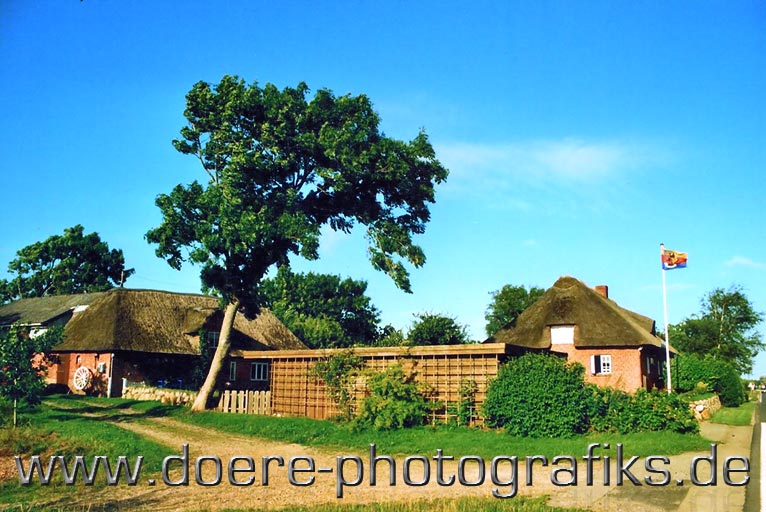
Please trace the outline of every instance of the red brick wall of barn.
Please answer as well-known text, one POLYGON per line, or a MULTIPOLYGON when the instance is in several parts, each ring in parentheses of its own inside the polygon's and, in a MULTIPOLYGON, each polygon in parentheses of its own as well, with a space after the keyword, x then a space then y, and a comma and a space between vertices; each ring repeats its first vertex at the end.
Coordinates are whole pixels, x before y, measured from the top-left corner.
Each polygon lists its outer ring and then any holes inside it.
POLYGON ((52 354, 51 359, 54 363, 49 366, 47 380, 48 384, 62 384, 68 386, 74 393, 85 394, 83 391, 74 390, 73 381, 74 374, 79 367, 84 366, 91 370, 92 379, 89 394, 106 394, 108 383, 109 372, 112 364, 112 355, 109 353, 94 353, 68 353, 52 354), (103 364, 103 372, 99 372, 99 364, 103 364))

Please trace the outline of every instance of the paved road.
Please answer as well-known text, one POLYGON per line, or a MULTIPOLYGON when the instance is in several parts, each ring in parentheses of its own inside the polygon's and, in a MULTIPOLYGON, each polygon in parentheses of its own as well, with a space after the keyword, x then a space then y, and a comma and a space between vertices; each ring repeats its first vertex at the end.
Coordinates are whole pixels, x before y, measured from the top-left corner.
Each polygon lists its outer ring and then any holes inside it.
POLYGON ((751 463, 751 479, 746 492, 746 499, 744 509, 745 512, 758 512, 764 509, 763 505, 766 498, 766 464, 763 464, 763 460, 766 455, 766 443, 763 442, 763 438, 766 437, 766 400, 765 393, 761 391, 759 402, 756 408, 755 424, 753 430, 750 459, 751 463))

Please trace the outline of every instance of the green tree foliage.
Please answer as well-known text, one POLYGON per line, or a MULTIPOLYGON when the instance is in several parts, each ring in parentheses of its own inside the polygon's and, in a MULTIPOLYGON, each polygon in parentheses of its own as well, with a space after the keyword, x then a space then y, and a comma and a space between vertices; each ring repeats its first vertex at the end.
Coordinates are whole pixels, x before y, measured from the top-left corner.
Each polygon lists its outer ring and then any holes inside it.
POLYGON ((377 326, 379 319, 379 312, 366 294, 367 282, 340 278, 340 276, 314 273, 293 273, 288 266, 282 266, 274 278, 264 279, 262 283, 262 292, 265 299, 265 305, 299 338, 311 348, 324 348, 347 347, 355 345, 373 345, 377 336, 377 326))
POLYGON ((103 291, 110 289, 123 282, 134 273, 134 269, 125 269, 123 251, 115 249, 110 250, 107 243, 102 241, 97 233, 84 234, 84 229, 81 224, 64 230, 64 235, 54 235, 40 242, 35 243, 18 250, 16 258, 8 265, 8 273, 17 276, 9 281, 0 281, 0 292, 4 301, 28 297, 39 297, 48 295, 69 294, 103 291))
POLYGON ((739 373, 731 363, 708 356, 699 356, 695 354, 682 354, 676 359, 674 380, 676 384, 676 389, 682 392, 695 390, 701 384, 718 395, 723 405, 727 407, 735 407, 741 405, 745 398, 746 391, 739 377, 739 373))
POLYGON ((355 422, 355 426, 369 426, 379 430, 385 430, 410 427, 424 424, 432 408, 425 396, 427 390, 415 383, 412 375, 406 376, 400 364, 395 364, 382 371, 373 373, 367 380, 367 390, 368 394, 363 401, 355 422))
POLYGON ((508 324, 516 320, 520 314, 533 304, 539 298, 545 293, 544 289, 532 286, 527 289, 523 286, 516 286, 508 284, 504 286, 499 290, 491 292, 492 300, 485 313, 485 318, 487 322, 485 329, 488 337, 490 337, 508 324))
POLYGON ((376 346, 382 347, 393 346, 403 346, 408 343, 402 330, 398 329, 391 325, 387 324, 379 330, 378 335, 374 344, 376 346))
POLYGON ((187 95, 184 115, 188 122, 173 145, 179 152, 198 157, 207 176, 207 183, 178 184, 169 194, 160 194, 155 202, 162 212, 163 223, 146 234, 148 242, 158 244, 156 253, 176 269, 186 262, 200 264, 203 289, 219 293, 227 307, 214 361, 192 409, 204 409, 230 345, 229 336, 238 309, 253 317, 263 303, 259 284, 272 265, 285 265, 293 254, 316 260, 322 225, 348 234, 356 223, 366 226, 371 266, 388 274, 399 288, 410 292, 409 274, 404 261, 418 268, 426 262, 422 249, 413 242, 413 235, 423 233, 430 216, 428 204, 434 202, 434 186, 447 178, 447 170, 439 163, 425 133, 421 131, 412 141, 405 142, 384 136, 379 130, 379 118, 366 95, 336 97, 330 90, 321 89, 309 100, 309 87, 303 83, 280 90, 272 84, 250 86, 235 76, 226 76, 217 84, 198 82, 187 95))
POLYGON ((28 336, 25 332, 15 326, 11 327, 0 332, 0 397, 4 398, 13 402, 13 423, 15 428, 17 421, 17 405, 19 401, 23 401, 30 405, 35 405, 40 402, 40 398, 45 386, 45 378, 48 361, 46 355, 52 347, 63 340, 63 329, 59 327, 52 328, 40 335, 33 337, 28 336))
POLYGON ((741 374, 749 373, 752 369, 753 357, 766 346, 755 328, 763 319, 763 314, 756 311, 740 286, 733 286, 726 290, 718 287, 703 298, 700 314, 670 327, 670 343, 683 353, 711 357, 718 360, 732 362, 736 370, 741 374))
POLYGON ((488 425, 492 427, 502 427, 511 435, 535 437, 563 437, 585 432, 588 428, 587 417, 587 392, 584 382, 584 368, 578 363, 569 364, 562 358, 547 354, 529 353, 510 360, 500 368, 497 377, 490 381, 483 407, 483 413, 488 425))
POLYGON ((637 432, 648 432, 671 431, 681 433, 696 433, 700 428, 686 400, 677 394, 656 390, 649 392, 641 388, 635 393, 628 393, 610 388, 604 388, 590 384, 588 388, 588 417, 591 431, 626 434, 637 432))
POLYGON ((408 340, 410 345, 418 346, 423 345, 452 345, 470 343, 466 327, 457 323, 455 318, 433 313, 421 313, 416 315, 416 320, 408 333, 408 340))

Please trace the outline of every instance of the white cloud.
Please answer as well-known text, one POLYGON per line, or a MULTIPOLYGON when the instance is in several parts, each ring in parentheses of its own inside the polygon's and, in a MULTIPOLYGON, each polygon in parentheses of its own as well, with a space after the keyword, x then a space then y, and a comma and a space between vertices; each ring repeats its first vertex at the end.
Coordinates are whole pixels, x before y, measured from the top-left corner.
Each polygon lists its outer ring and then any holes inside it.
POLYGON ((495 209, 509 209, 525 212, 533 211, 549 215, 559 213, 571 214, 586 209, 604 210, 612 207, 609 202, 611 197, 623 197, 633 189, 625 183, 634 182, 635 178, 658 167, 666 167, 672 156, 670 152, 655 144, 628 140, 588 140, 577 138, 565 138, 556 140, 534 140, 499 143, 469 143, 435 144, 436 156, 451 172, 444 188, 445 192, 474 198, 495 209))
POLYGON ((745 267, 749 268, 758 269, 766 268, 766 263, 757 262, 747 257, 739 256, 735 256, 725 262, 726 267, 745 267))
POLYGON ((513 178, 578 182, 598 181, 666 159, 663 151, 646 144, 617 141, 588 141, 572 138, 557 140, 542 140, 495 144, 480 144, 464 143, 437 145, 436 151, 439 158, 457 177, 491 181, 501 178, 513 178))

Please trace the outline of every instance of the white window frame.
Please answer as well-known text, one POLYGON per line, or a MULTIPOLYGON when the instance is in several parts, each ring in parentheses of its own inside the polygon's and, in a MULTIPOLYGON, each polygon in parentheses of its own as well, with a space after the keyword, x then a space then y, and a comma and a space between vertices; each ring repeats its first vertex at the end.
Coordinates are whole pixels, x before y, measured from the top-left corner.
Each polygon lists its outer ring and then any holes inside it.
POLYGON ((590 358, 591 373, 595 375, 611 375, 613 368, 612 364, 611 355, 607 354, 601 354, 597 355, 592 355, 590 358))
POLYGON ((269 362, 252 362, 250 369, 250 381, 256 381, 263 382, 269 380, 269 362))
POLYGON ((236 361, 230 361, 229 370, 229 381, 236 381, 237 375, 237 365, 236 361))

